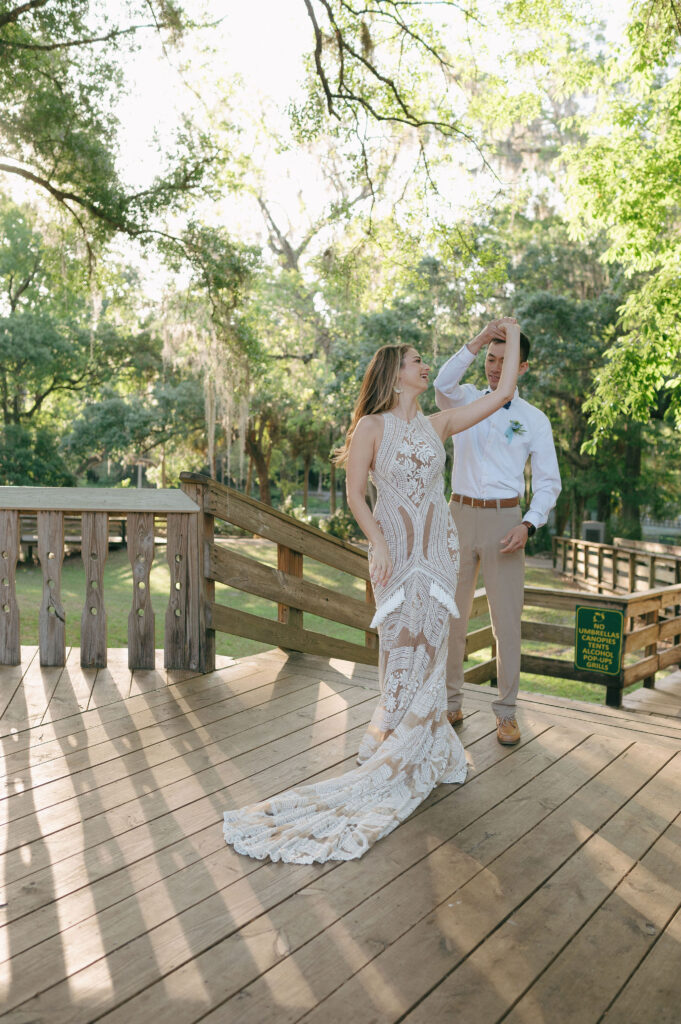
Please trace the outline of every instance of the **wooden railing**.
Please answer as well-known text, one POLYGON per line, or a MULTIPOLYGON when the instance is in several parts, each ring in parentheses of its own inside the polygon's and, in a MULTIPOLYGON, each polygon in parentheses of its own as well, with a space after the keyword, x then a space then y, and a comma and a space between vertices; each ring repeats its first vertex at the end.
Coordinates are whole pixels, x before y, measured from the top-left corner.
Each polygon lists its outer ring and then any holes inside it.
MULTIPOLYGON (((374 611, 366 551, 362 547, 340 540, 199 474, 183 474, 180 491, 110 489, 0 488, 0 665, 20 663, 20 627, 14 580, 20 545, 19 513, 35 514, 43 593, 39 619, 40 662, 43 666, 65 664, 65 618, 60 593, 65 514, 79 518, 86 579, 81 628, 81 664, 86 667, 106 666, 107 642, 104 571, 109 542, 108 515, 125 517, 128 551, 133 573, 132 607, 128 619, 128 657, 130 668, 154 667, 154 615, 151 607, 149 581, 154 552, 155 516, 167 521, 167 558, 172 579, 165 621, 164 661, 167 668, 211 672, 215 664, 215 631, 221 631, 282 648, 370 664, 378 661, 378 636, 370 624, 374 611), (214 538, 216 518, 277 545, 277 569, 237 551, 214 538), (325 564, 364 582, 363 599, 305 578, 305 561, 325 564), (216 582, 274 603, 276 619, 215 602, 216 582), (306 628, 304 616, 309 614, 359 630, 363 644, 306 628)), ((681 587, 680 583, 639 592, 592 594, 538 587, 525 588, 525 608, 565 612, 567 621, 559 623, 522 616, 522 638, 534 644, 549 644, 574 653, 574 612, 578 605, 622 611, 624 618, 623 660, 618 675, 608 676, 575 668, 574 659, 526 652, 521 656, 521 672, 603 685, 607 705, 619 706, 625 688, 641 680, 648 686, 654 685, 656 671, 681 662, 681 587)), ((489 649, 491 657, 466 669, 464 677, 470 683, 496 682, 497 662, 492 626, 487 624, 468 633, 466 654, 489 649)), ((471 619, 488 613, 485 590, 475 593, 471 619)), ((576 542, 586 548, 605 547, 576 542)))
POLYGON ((43 592, 39 616, 39 653, 41 666, 62 666, 65 662, 65 616, 61 595, 62 566, 65 546, 65 516, 79 521, 79 538, 86 574, 84 603, 81 621, 81 666, 90 668, 107 666, 107 621, 104 587, 104 569, 109 547, 109 516, 126 519, 126 540, 133 576, 131 611, 128 618, 128 662, 131 669, 155 667, 155 626, 148 579, 154 555, 155 516, 167 520, 167 553, 171 576, 171 588, 165 622, 165 667, 206 671, 214 662, 209 637, 201 616, 205 601, 201 556, 205 522, 189 486, 181 490, 15 487, 0 487, 0 665, 20 664, 20 625, 16 589, 16 568, 22 541, 20 526, 22 513, 35 516, 38 554, 43 576, 43 592))
POLYGON ((553 537, 553 564, 556 569, 587 588, 603 593, 632 593, 681 583, 681 548, 656 543, 615 538, 613 544, 600 544, 572 538, 553 537))
POLYGON ((366 551, 360 547, 332 536, 200 474, 182 474, 182 489, 195 488, 195 496, 209 523, 204 550, 204 570, 207 583, 212 589, 206 604, 206 625, 209 630, 217 630, 286 649, 345 659, 368 664, 378 664, 378 640, 376 630, 369 626, 375 610, 366 551), (212 521, 214 517, 277 545, 277 569, 214 542, 212 521), (364 582, 364 599, 346 595, 304 579, 304 558, 328 565, 364 582), (214 602, 214 586, 218 582, 277 604, 277 620, 214 602), (306 629, 302 621, 305 612, 364 631, 364 645, 306 629))

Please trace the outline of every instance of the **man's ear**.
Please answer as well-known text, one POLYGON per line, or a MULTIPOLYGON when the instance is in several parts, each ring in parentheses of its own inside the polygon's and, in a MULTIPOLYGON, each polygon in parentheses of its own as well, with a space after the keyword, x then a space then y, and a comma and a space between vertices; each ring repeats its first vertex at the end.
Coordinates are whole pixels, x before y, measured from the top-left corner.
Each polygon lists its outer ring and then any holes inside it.
POLYGON ((519 363, 518 378, 522 377, 529 369, 529 362, 527 361, 519 363))

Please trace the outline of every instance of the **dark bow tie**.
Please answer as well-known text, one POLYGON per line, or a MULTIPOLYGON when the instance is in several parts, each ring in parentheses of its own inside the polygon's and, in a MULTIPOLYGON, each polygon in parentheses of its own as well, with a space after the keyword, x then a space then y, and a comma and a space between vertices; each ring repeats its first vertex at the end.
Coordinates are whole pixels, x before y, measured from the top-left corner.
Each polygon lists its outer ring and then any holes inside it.
MULTIPOLYGON (((504 403, 503 408, 507 410, 510 408, 512 400, 510 400, 506 403, 504 403)), ((487 394, 491 393, 491 389, 489 387, 483 394, 487 394)))

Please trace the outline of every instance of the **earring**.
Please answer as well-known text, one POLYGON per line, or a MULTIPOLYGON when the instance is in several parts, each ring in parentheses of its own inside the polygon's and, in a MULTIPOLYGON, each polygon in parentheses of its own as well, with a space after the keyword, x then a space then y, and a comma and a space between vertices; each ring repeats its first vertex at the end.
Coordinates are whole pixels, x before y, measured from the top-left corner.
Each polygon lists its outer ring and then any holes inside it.
POLYGON ((395 387, 393 389, 398 395, 401 394, 403 389, 395 387))

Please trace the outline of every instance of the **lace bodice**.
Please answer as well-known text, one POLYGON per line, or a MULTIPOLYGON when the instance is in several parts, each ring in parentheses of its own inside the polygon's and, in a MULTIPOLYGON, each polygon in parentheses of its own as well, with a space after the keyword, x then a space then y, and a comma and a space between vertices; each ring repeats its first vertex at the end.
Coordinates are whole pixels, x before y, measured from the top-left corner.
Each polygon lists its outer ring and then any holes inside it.
MULTIPOLYGON (((454 597, 459 565, 458 537, 444 494, 445 451, 441 440, 427 418, 420 412, 408 423, 392 413, 383 414, 384 430, 371 475, 378 492, 374 515, 381 527, 393 559, 393 572, 386 586, 376 585, 374 589, 377 609, 372 625, 379 625, 390 612, 404 602, 407 582, 417 576, 429 596, 437 597, 453 615, 458 615, 454 597)), ((425 597, 419 586, 418 591, 421 599, 425 597)))

